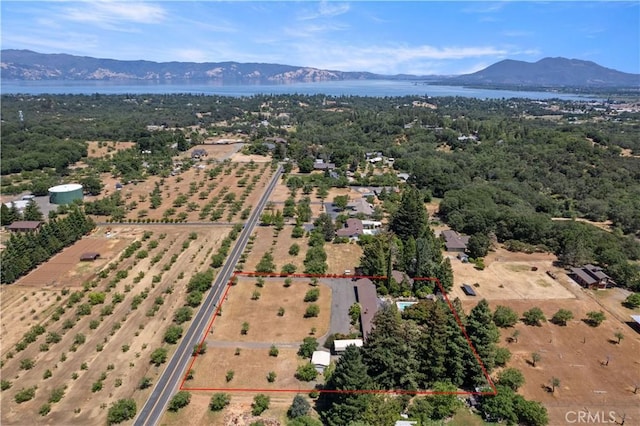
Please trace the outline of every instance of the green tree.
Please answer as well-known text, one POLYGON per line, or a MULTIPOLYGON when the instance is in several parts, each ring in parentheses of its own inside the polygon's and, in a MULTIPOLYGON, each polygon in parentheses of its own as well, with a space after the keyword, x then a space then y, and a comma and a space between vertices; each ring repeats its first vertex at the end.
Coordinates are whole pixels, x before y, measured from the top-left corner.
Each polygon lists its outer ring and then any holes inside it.
POLYGON ((504 422, 508 424, 516 424, 518 420, 518 416, 515 410, 514 401, 515 392, 511 388, 499 385, 496 386, 497 392, 495 395, 487 396, 483 396, 481 400, 480 409, 486 418, 493 422, 504 422))
POLYGON ((539 353, 535 352, 531 354, 531 356, 532 366, 535 367, 537 363, 541 360, 541 356, 539 353))
POLYGON ((573 319, 573 314, 570 310, 564 309, 559 309, 553 316, 551 319, 551 322, 558 325, 565 326, 566 326, 567 322, 573 319))
POLYGON ((27 204, 24 210, 23 215, 23 220, 28 221, 43 221, 43 215, 37 203, 32 198, 27 204))
POLYGON ((309 363, 305 363, 296 369, 295 377, 299 380, 308 382, 313 380, 317 377, 318 373, 315 368, 313 364, 309 363))
POLYGON ((211 398, 209 408, 212 411, 219 411, 224 409, 229 404, 231 399, 229 394, 223 393, 215 393, 211 398))
POLYGON ((523 322, 528 325, 533 326, 540 326, 542 322, 546 322, 546 318, 544 314, 541 309, 537 307, 534 307, 523 313, 523 322))
POLYGON ((408 186, 404 191, 398 208, 391 218, 389 229, 403 241, 407 240, 411 236, 417 238, 422 235, 427 225, 427 214, 418 189, 412 186, 408 186))
POLYGON ((297 353, 300 357, 309 358, 312 356, 313 352, 317 350, 318 346, 317 339, 312 337, 305 337, 302 344, 301 344, 297 353))
POLYGON ((603 311, 591 311, 586 314, 587 318, 585 321, 591 326, 594 327, 598 327, 606 318, 606 317, 603 311))
POLYGON ((294 398, 292 403, 287 412, 287 416, 291 419, 297 418, 298 417, 305 416, 311 411, 311 407, 307 399, 302 396, 298 394, 294 398))
POLYGON ((164 336, 164 340, 166 343, 173 344, 177 343, 180 338, 182 337, 183 331, 182 327, 178 325, 170 325, 167 329, 164 336))
POLYGON ((462 404, 456 395, 457 390, 456 386, 446 382, 435 382, 432 388, 435 393, 426 397, 432 408, 431 419, 438 420, 447 418, 453 415, 462 404))
MULTIPOLYGON (((472 309, 467 319, 466 329, 472 343, 475 348, 478 355, 489 373, 495 367, 496 345, 499 339, 499 332, 496 326, 493 322, 493 317, 487 301, 483 299, 472 309)), ((475 358, 470 361, 470 375, 473 382, 477 385, 484 383, 486 380, 478 362, 475 358)))
POLYGON ((540 402, 534 401, 528 401, 519 395, 514 395, 513 403, 515 412, 517 413, 519 423, 529 426, 546 426, 549 422, 548 414, 546 409, 540 402))
POLYGON ((344 211, 347 207, 349 200, 349 199, 348 195, 339 195, 334 197, 333 201, 333 205, 335 206, 338 211, 344 211))
MULTIPOLYGON (((326 408, 320 412, 324 424, 331 426, 342 426, 354 421, 361 420, 371 400, 371 395, 352 393, 339 393, 327 392, 320 395, 318 406, 326 408)), ((349 345, 338 361, 334 372, 326 382, 325 389, 332 390, 352 391, 366 389, 373 389, 374 383, 368 374, 366 366, 363 361, 361 349, 353 345, 349 345)))
POLYGON ((256 267, 257 272, 266 273, 270 273, 275 272, 276 266, 273 260, 273 256, 271 252, 267 250, 264 254, 259 262, 256 267))
POLYGON ((304 318, 318 317, 320 310, 319 305, 311 303, 313 304, 308 305, 306 309, 304 314, 304 318))
POLYGON ((187 322, 192 319, 193 313, 193 309, 188 306, 184 306, 177 309, 174 315, 174 320, 177 324, 181 324, 187 322))
POLYGON ((515 391, 525 383, 524 375, 518 370, 514 368, 508 368, 501 371, 498 375, 497 383, 504 386, 508 387, 515 391))
POLYGON ((90 175, 80 180, 80 184, 82 184, 84 191, 92 196, 96 196, 100 194, 104 186, 102 182, 98 176, 94 175, 90 175))
POLYGON ((487 254, 491 244, 491 242, 488 236, 484 234, 480 233, 475 233, 469 237, 469 240, 467 245, 467 249, 470 257, 474 258, 478 258, 485 257, 487 254))
POLYGON ((321 213, 314 223, 315 228, 321 233, 325 241, 331 241, 335 236, 335 227, 331 216, 325 213, 321 213))
POLYGON ((108 411, 107 416, 107 421, 108 425, 120 423, 135 417, 137 411, 136 402, 132 399, 120 399, 112 404, 108 411))
POLYGON ((619 332, 614 333, 614 335, 617 340, 617 344, 620 344, 622 339, 624 339, 624 334, 622 332, 618 331, 619 332))
POLYGON ((556 377, 552 377, 551 381, 551 392, 554 393, 555 393, 556 388, 560 386, 560 379, 556 377))
POLYGON ((517 322, 519 318, 517 313, 512 309, 506 306, 498 305, 493 315, 493 320, 496 326, 504 328, 510 327, 514 326, 517 322))
POLYGON ((623 303, 624 306, 630 309, 635 309, 639 307, 640 307, 640 293, 633 293, 628 296, 623 303))
POLYGON ((259 416, 266 410, 269 408, 270 401, 270 397, 263 394, 257 394, 254 398, 253 402, 251 405, 252 409, 251 413, 255 416, 259 416))
POLYGON ((190 403, 191 398, 191 394, 186 391, 178 391, 172 398, 169 402, 168 407, 168 411, 176 412, 190 403))
POLYGON ((155 366, 159 366, 165 362, 167 358, 168 354, 168 350, 166 348, 160 347, 162 348, 158 348, 151 353, 150 359, 151 363, 155 365, 155 366))

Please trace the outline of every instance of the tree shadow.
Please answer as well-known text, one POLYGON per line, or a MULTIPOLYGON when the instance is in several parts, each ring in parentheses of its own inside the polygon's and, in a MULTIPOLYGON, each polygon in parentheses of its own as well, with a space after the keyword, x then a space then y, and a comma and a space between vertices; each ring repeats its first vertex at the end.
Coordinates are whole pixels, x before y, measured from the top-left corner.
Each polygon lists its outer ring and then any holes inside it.
POLYGON ((608 339, 608 341, 609 343, 614 345, 618 345, 618 341, 614 339, 608 339))

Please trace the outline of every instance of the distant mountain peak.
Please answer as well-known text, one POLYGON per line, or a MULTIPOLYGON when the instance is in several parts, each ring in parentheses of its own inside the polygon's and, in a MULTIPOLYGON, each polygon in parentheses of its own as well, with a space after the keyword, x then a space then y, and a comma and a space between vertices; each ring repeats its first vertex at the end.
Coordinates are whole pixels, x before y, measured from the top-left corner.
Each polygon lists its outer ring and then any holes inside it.
POLYGON ((526 86, 559 87, 640 87, 640 74, 625 73, 598 65, 595 62, 561 57, 546 57, 533 63, 509 59, 505 59, 477 72, 456 77, 449 81, 459 84, 526 86))

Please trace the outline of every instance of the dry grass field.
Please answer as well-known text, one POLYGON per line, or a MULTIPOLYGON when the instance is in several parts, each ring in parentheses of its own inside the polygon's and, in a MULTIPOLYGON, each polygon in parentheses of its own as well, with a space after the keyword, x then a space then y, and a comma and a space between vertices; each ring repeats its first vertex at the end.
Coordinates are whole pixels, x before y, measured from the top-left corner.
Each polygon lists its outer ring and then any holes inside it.
POLYGON ((636 331, 607 314, 607 319, 598 327, 594 328, 583 322, 587 312, 601 310, 600 306, 592 300, 567 299, 563 300, 525 301, 501 301, 493 303, 492 309, 498 304, 509 306, 520 314, 534 306, 540 307, 549 319, 560 308, 571 310, 575 318, 564 327, 552 324, 548 322, 539 327, 527 326, 520 322, 514 328, 520 332, 517 343, 506 343, 515 329, 502 330, 502 342, 512 353, 512 358, 508 365, 522 371, 527 381, 520 391, 526 398, 542 402, 549 409, 550 425, 566 424, 565 413, 571 410, 588 410, 592 412, 614 410, 620 415, 627 413, 627 424, 640 424, 640 393, 634 394, 634 386, 640 383, 640 337, 636 331), (560 387, 553 393, 548 389, 554 376, 560 380, 560 387), (531 357, 534 352, 540 353, 541 359, 533 368, 531 357), (624 338, 618 345, 615 332, 622 332, 624 338), (609 358, 609 366, 603 365, 609 358))
MULTIPOLYGON (((133 397, 140 408, 151 390, 138 391, 138 384, 145 375, 155 381, 161 369, 151 365, 149 361, 151 352, 164 344, 172 353, 173 347, 162 343, 164 331, 172 322, 173 312, 184 303, 186 284, 193 272, 207 268, 210 256, 230 229, 221 227, 163 226, 115 227, 111 234, 130 242, 140 238, 145 230, 153 233, 140 250, 148 250, 148 256, 143 258, 132 257, 120 259, 120 253, 114 250, 106 259, 113 268, 105 268, 106 278, 95 277, 87 291, 79 291, 80 301, 75 304, 69 302, 75 291, 83 284, 82 274, 74 275, 68 283, 71 293, 63 295, 60 288, 46 295, 29 287, 12 286, 12 291, 19 294, 10 300, 4 300, 1 319, 3 330, 7 330, 13 341, 21 340, 23 334, 14 332, 40 323, 47 331, 21 351, 4 343, 10 339, 3 337, 2 379, 11 381, 11 388, 2 392, 0 421, 4 425, 45 424, 104 424, 108 406, 117 399, 133 397), (88 303, 87 292, 103 292, 106 297, 104 302, 91 306, 89 315, 80 315, 77 306, 88 303), (38 414, 40 407, 48 401, 53 389, 65 388, 63 400, 51 404, 51 411, 45 418, 38 414), (46 296, 53 301, 46 312, 38 312, 38 318, 16 316, 16 308, 28 313, 30 307, 36 308, 46 296), (34 399, 19 404, 13 399, 19 390, 38 385, 34 399), (55 331, 60 337, 60 341, 47 343, 47 334, 55 331), (25 369, 22 362, 27 359, 34 361, 31 369, 25 369), (117 274, 123 275, 125 270, 127 277, 115 280, 117 274), (151 241, 159 242, 156 248, 149 247, 151 241), (116 294, 123 299, 119 304, 115 302, 116 294), (64 308, 56 314, 57 319, 52 315, 57 308, 64 308), (108 306, 112 306, 111 313, 103 311, 108 306), (190 239, 190 233, 195 233, 196 239, 190 239), (134 298, 139 300, 139 304, 132 304, 134 298), (151 262, 158 255, 159 262, 151 262)), ((104 235, 105 227, 98 229, 94 236, 104 235)))
POLYGON ((87 154, 88 158, 102 158, 110 155, 118 151, 127 149, 131 148, 135 146, 135 142, 108 141, 104 142, 96 141, 87 141, 87 154))
POLYGON ((454 275, 454 286, 450 293, 452 298, 458 297, 462 300, 476 299, 499 300, 557 299, 570 299, 576 297, 560 283, 547 275, 546 271, 552 271, 558 275, 562 274, 562 269, 552 266, 556 256, 545 253, 535 253, 531 254, 515 253, 502 249, 498 249, 488 255, 485 259, 485 270, 477 270, 473 264, 461 262, 452 254, 451 262, 454 275), (477 294, 477 298, 466 296, 459 287, 463 284, 473 285, 477 294), (480 286, 474 286, 476 282, 480 286))

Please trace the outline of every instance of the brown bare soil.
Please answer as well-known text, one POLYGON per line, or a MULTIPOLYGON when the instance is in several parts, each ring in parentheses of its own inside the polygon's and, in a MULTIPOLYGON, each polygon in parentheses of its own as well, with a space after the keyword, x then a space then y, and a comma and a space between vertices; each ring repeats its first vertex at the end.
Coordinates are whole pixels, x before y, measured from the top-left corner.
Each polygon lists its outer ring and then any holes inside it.
POLYGON ((498 304, 509 306, 520 314, 534 306, 540 307, 549 319, 559 308, 570 309, 575 317, 565 328, 547 322, 540 327, 527 326, 519 322, 514 329, 502 330, 502 342, 513 354, 508 366, 522 370, 527 383, 519 390, 526 398, 542 402, 549 409, 550 425, 568 424, 565 416, 568 411, 588 410, 594 414, 598 411, 616 411, 618 415, 627 414, 626 424, 637 424, 640 420, 640 393, 633 394, 634 386, 640 382, 640 338, 637 331, 607 314, 607 319, 597 328, 591 327, 582 321, 587 312, 602 310, 600 306, 591 299, 578 299, 531 301, 503 301, 492 303, 492 309, 498 304), (505 343, 515 329, 520 332, 517 343, 505 343), (560 385, 553 394, 549 388, 553 377, 560 379, 560 385), (541 360, 533 367, 530 356, 535 352, 541 354, 541 360), (625 338, 618 345, 614 334, 620 330, 625 338), (609 365, 605 365, 608 357, 609 365))
POLYGON ((248 348, 242 348, 239 356, 234 355, 236 348, 211 348, 203 355, 199 356, 193 367, 194 372, 194 379, 184 383, 185 388, 211 389, 216 391, 233 390, 250 390, 263 391, 285 389, 308 391, 313 390, 313 382, 301 382, 294 377, 297 367, 310 361, 297 356, 297 348, 280 348, 277 358, 268 356, 269 348, 254 349, 248 348), (268 383, 267 376, 271 370, 277 374, 276 380, 272 383, 268 383), (226 375, 229 370, 234 371, 234 377, 230 382, 226 382, 226 375))
MULTIPOLYGON (((68 294, 54 305, 65 307, 65 311, 56 322, 50 315, 42 315, 39 320, 48 332, 58 332, 62 337, 61 342, 45 345, 46 333, 40 336, 23 351, 18 352, 12 347, 13 357, 3 356, 2 378, 12 380, 12 387, 2 393, 2 424, 104 424, 108 406, 117 399, 132 397, 140 408, 151 390, 138 391, 138 384, 144 375, 155 381, 162 370, 149 364, 149 355, 158 347, 165 345, 173 352, 174 346, 161 343, 165 329, 171 324, 174 311, 184 303, 185 287, 192 273, 207 268, 209 258, 229 229, 220 227, 206 227, 156 226, 145 229, 154 232, 149 241, 156 240, 160 243, 155 249, 148 248, 149 256, 143 259, 129 258, 120 261, 117 253, 107 260, 116 267, 104 279, 94 278, 96 287, 89 290, 106 292, 106 303, 93 306, 89 316, 77 316, 77 305, 67 306, 68 294), (47 401, 53 389, 66 386, 64 399, 57 403, 53 403, 51 412, 44 418, 38 414, 39 407, 47 401), (15 392, 34 385, 38 386, 34 400, 20 404, 14 401, 15 392), (114 305, 112 314, 100 315, 101 310, 113 301, 114 293, 122 294, 125 300, 114 305), (36 365, 30 370, 20 370, 20 359, 32 358, 36 365), (129 274, 107 291, 117 272, 126 270, 129 274), (133 297, 145 294, 137 308, 132 305, 133 297), (101 380, 103 384, 102 390, 92 392, 92 386, 101 380), (83 344, 74 344, 77 335, 86 336, 83 344), (53 376, 43 381, 43 374, 48 368, 53 376), (157 255, 161 255, 160 261, 152 265, 151 259, 157 255), (142 272, 145 276, 136 283, 133 279, 142 272), (197 232, 196 240, 188 240, 191 232, 197 232), (162 275, 159 282, 153 283, 151 278, 162 275), (177 261, 169 267, 170 259, 175 255, 177 261), (190 241, 188 249, 182 248, 185 241, 190 241), (98 320, 94 327, 89 325, 92 320, 98 320), (72 328, 65 331, 65 322, 72 328), (165 239, 160 239, 160 233, 166 234, 165 239), (71 377, 77 373, 77 380, 71 377), (154 313, 153 306, 159 307, 154 313)), ((117 227, 118 237, 132 240, 144 231, 144 227, 117 227)), ((19 318, 3 316, 2 323, 7 330, 14 330, 19 318)), ((29 303, 37 304, 36 297, 28 296, 29 303)), ((99 228, 97 235, 103 235, 106 228, 99 228)), ((89 302, 85 295, 79 304, 89 302)), ((17 297, 14 303, 20 303, 23 299, 17 297)), ((143 242, 143 249, 147 249, 148 242, 143 242)))
POLYGON ((458 297, 462 300, 472 300, 476 298, 464 294, 459 286, 463 284, 473 285, 478 298, 484 298, 488 300, 529 299, 570 299, 576 297, 560 283, 547 275, 546 271, 551 271, 557 275, 564 275, 563 270, 554 266, 555 255, 544 253, 535 253, 531 254, 510 252, 503 249, 498 249, 485 257, 485 270, 477 270, 472 263, 463 263, 455 257, 455 254, 449 254, 454 274, 454 286, 450 293, 451 297, 458 297), (533 268, 538 268, 534 272, 533 268), (479 286, 475 286, 477 282, 479 286))
POLYGON ((87 153, 88 158, 101 158, 121 150, 132 148, 136 144, 133 142, 107 141, 102 142, 98 141, 87 141, 87 153))
POLYGON ((296 238, 291 237, 292 226, 285 226, 278 234, 277 238, 274 237, 275 231, 273 227, 266 227, 258 226, 253 234, 256 236, 253 247, 248 255, 244 271, 255 271, 257 265, 265 252, 272 250, 272 253, 276 267, 276 272, 279 272, 284 265, 288 263, 294 264, 297 268, 296 273, 302 273, 304 268, 303 262, 308 248, 308 237, 296 238), (289 248, 293 243, 297 243, 301 249, 297 256, 288 255, 289 248))
POLYGON ((322 336, 328 331, 331 305, 331 288, 319 283, 320 297, 316 303, 320 308, 320 313, 318 317, 312 318, 302 318, 309 303, 302 302, 307 291, 314 288, 308 284, 310 279, 294 278, 291 286, 287 288, 283 286, 285 278, 267 278, 263 288, 256 287, 256 278, 240 277, 237 285, 231 287, 222 306, 222 315, 215 318, 212 329, 212 334, 209 338, 216 341, 280 343, 301 342, 304 337, 308 336, 311 328, 316 327, 316 336, 322 336), (250 326, 249 331, 245 336, 240 333, 243 322, 248 322, 250 326), (252 301, 252 295, 255 290, 260 291, 260 298, 252 301), (280 306, 286 310, 284 316, 277 316, 280 306))

